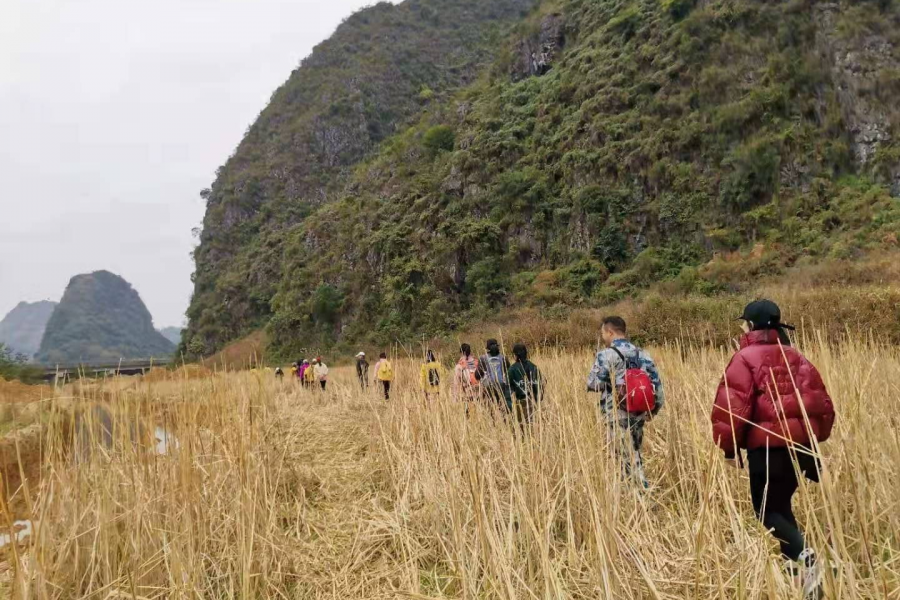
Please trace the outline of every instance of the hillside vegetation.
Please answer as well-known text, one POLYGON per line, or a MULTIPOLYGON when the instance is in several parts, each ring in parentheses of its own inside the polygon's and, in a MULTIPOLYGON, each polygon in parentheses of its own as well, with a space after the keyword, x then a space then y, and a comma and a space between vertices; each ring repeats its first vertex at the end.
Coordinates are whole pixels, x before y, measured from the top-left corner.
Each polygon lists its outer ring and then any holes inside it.
MULTIPOLYGON (((289 206, 308 206, 280 191, 250 210, 254 220, 269 215, 284 226, 249 235, 235 245, 242 255, 222 262, 229 274, 212 281, 205 257, 214 245, 204 240, 197 252, 197 285, 184 346, 193 354, 205 354, 265 323, 275 347, 286 351, 314 340, 325 345, 341 340, 383 341, 451 331, 511 306, 556 309, 608 305, 664 281, 667 294, 752 294, 755 279, 823 260, 855 261, 867 253, 895 248, 900 228, 900 150, 895 139, 898 114, 892 99, 900 89, 900 11, 894 2, 749 2, 745 0, 546 0, 505 35, 494 37, 481 75, 452 93, 419 95, 420 106, 410 126, 387 138, 345 177, 322 176, 337 186, 295 223, 276 217, 289 206)), ((210 206, 203 239, 218 236, 217 206, 210 206)), ((231 167, 232 160, 217 180, 256 181, 231 167)), ((426 5, 407 2, 398 11, 426 5)), ((270 157, 297 157, 274 150, 270 157)))
POLYGON ((154 329, 151 315, 135 290, 123 278, 106 271, 75 276, 71 279, 59 304, 48 322, 36 360, 48 364, 71 364, 167 357, 174 352, 175 346, 154 329))
POLYGON ((282 259, 287 239, 315 209, 342 196, 354 166, 376 149, 379 143, 407 127, 409 119, 462 85, 472 82, 493 58, 492 49, 499 43, 504 26, 523 17, 537 0, 409 0, 398 6, 383 1, 348 18, 329 39, 318 46, 273 96, 228 162, 221 168, 211 188, 201 193, 208 205, 196 257, 195 290, 188 314, 191 324, 186 346, 207 354, 238 336, 265 323, 271 314, 270 302, 284 273, 286 277, 300 266, 284 264, 282 259))

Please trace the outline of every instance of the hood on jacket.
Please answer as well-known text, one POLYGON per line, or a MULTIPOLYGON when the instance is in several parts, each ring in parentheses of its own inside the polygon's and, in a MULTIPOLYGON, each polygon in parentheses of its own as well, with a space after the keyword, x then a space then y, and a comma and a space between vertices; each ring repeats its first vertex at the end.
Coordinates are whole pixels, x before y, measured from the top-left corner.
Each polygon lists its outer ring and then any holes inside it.
POLYGON ((739 343, 741 350, 754 345, 778 345, 780 338, 779 332, 774 329, 762 329, 752 331, 741 336, 739 343))

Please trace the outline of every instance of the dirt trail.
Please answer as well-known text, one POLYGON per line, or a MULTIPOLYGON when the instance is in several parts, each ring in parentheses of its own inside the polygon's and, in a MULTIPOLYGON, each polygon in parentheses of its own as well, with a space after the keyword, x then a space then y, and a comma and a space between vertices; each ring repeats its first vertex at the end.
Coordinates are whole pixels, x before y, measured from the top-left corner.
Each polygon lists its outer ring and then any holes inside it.
POLYGON ((336 588, 351 597, 395 597, 389 590, 399 584, 398 574, 381 555, 389 550, 392 534, 385 528, 390 519, 386 497, 384 465, 380 465, 372 446, 378 443, 377 423, 371 406, 362 400, 344 401, 316 397, 312 400, 305 394, 298 399, 286 399, 279 420, 292 442, 285 450, 294 471, 285 475, 284 489, 299 489, 298 509, 287 521, 288 528, 294 528, 302 546, 300 567, 306 575, 301 585, 302 597, 331 597, 336 588))

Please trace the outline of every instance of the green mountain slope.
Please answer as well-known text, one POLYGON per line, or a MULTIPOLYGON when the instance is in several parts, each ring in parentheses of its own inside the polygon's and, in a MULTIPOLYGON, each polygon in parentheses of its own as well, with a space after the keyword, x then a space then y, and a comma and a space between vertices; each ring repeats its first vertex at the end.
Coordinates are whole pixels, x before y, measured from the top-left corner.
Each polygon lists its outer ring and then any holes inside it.
POLYGON ((122 278, 106 271, 100 271, 73 277, 48 323, 36 359, 44 364, 83 363, 168 357, 176 347, 153 328, 151 315, 135 290, 122 278))
MULTIPOLYGON (((788 265, 830 257, 849 258, 897 244, 900 218, 900 146, 896 142, 898 114, 891 99, 900 88, 900 12, 893 2, 838 3, 659 0, 564 0, 542 3, 540 13, 525 18, 512 36, 499 42, 484 76, 453 96, 428 105, 411 127, 390 138, 357 168, 337 199, 321 205, 300 224, 280 232, 271 262, 280 266, 276 293, 262 286, 256 288, 274 313, 268 325, 275 347, 290 349, 314 339, 325 343, 345 339, 388 340, 420 332, 437 333, 512 305, 601 305, 668 279, 671 291, 710 294, 741 287, 757 273, 771 274, 788 265)), ((188 336, 202 332, 192 316, 188 336)), ((214 294, 234 302, 221 286, 214 294)))
POLYGON ((4 344, 15 354, 19 353, 31 358, 39 349, 41 340, 48 322, 57 304, 51 301, 40 301, 35 303, 21 302, 0 321, 0 343, 4 344))
POLYGON ((188 313, 194 346, 208 352, 266 322, 271 313, 270 302, 282 275, 282 243, 286 233, 322 204, 339 197, 355 164, 375 150, 380 142, 407 126, 408 119, 452 90, 475 79, 483 65, 493 60, 489 49, 495 47, 507 22, 520 19, 537 0, 408 0, 397 7, 385 1, 349 17, 326 42, 319 45, 273 96, 234 154, 220 170, 212 188, 203 192, 208 207, 196 256, 195 293, 188 313))

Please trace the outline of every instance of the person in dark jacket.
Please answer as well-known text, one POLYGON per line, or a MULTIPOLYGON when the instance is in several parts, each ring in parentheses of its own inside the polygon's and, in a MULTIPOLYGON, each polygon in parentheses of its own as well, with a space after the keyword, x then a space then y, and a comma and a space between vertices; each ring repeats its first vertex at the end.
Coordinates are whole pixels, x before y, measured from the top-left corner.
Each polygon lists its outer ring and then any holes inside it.
POLYGON ((486 343, 486 354, 479 359, 475 374, 476 380, 480 382, 482 390, 486 399, 495 403, 501 408, 507 411, 512 409, 511 391, 509 381, 509 374, 510 364, 507 358, 502 354, 500 346, 496 339, 489 339, 486 343))
POLYGON ((821 598, 823 570, 813 550, 807 547, 792 510, 792 498, 798 487, 797 470, 814 482, 819 479, 818 444, 830 437, 835 418, 835 410, 819 372, 802 354, 791 346, 786 330, 793 328, 782 323, 780 308, 772 301, 762 300, 747 305, 742 316, 744 334, 739 341, 740 349, 732 358, 719 385, 711 417, 714 442, 724 451, 728 464, 739 465, 741 448, 747 450, 752 503, 758 518, 778 538, 783 556, 799 563, 804 570, 803 592, 806 599, 821 598))
POLYGON ((364 352, 359 352, 356 357, 356 370, 359 382, 362 389, 365 390, 368 388, 368 376, 369 364, 366 359, 366 356, 364 352))
POLYGON ((514 407, 518 420, 522 423, 532 423, 534 411, 542 396, 543 390, 543 381, 541 373, 535 364, 528 359, 528 352, 526 346, 520 343, 513 346, 513 354, 516 361, 509 370, 510 387, 515 399, 514 407))

